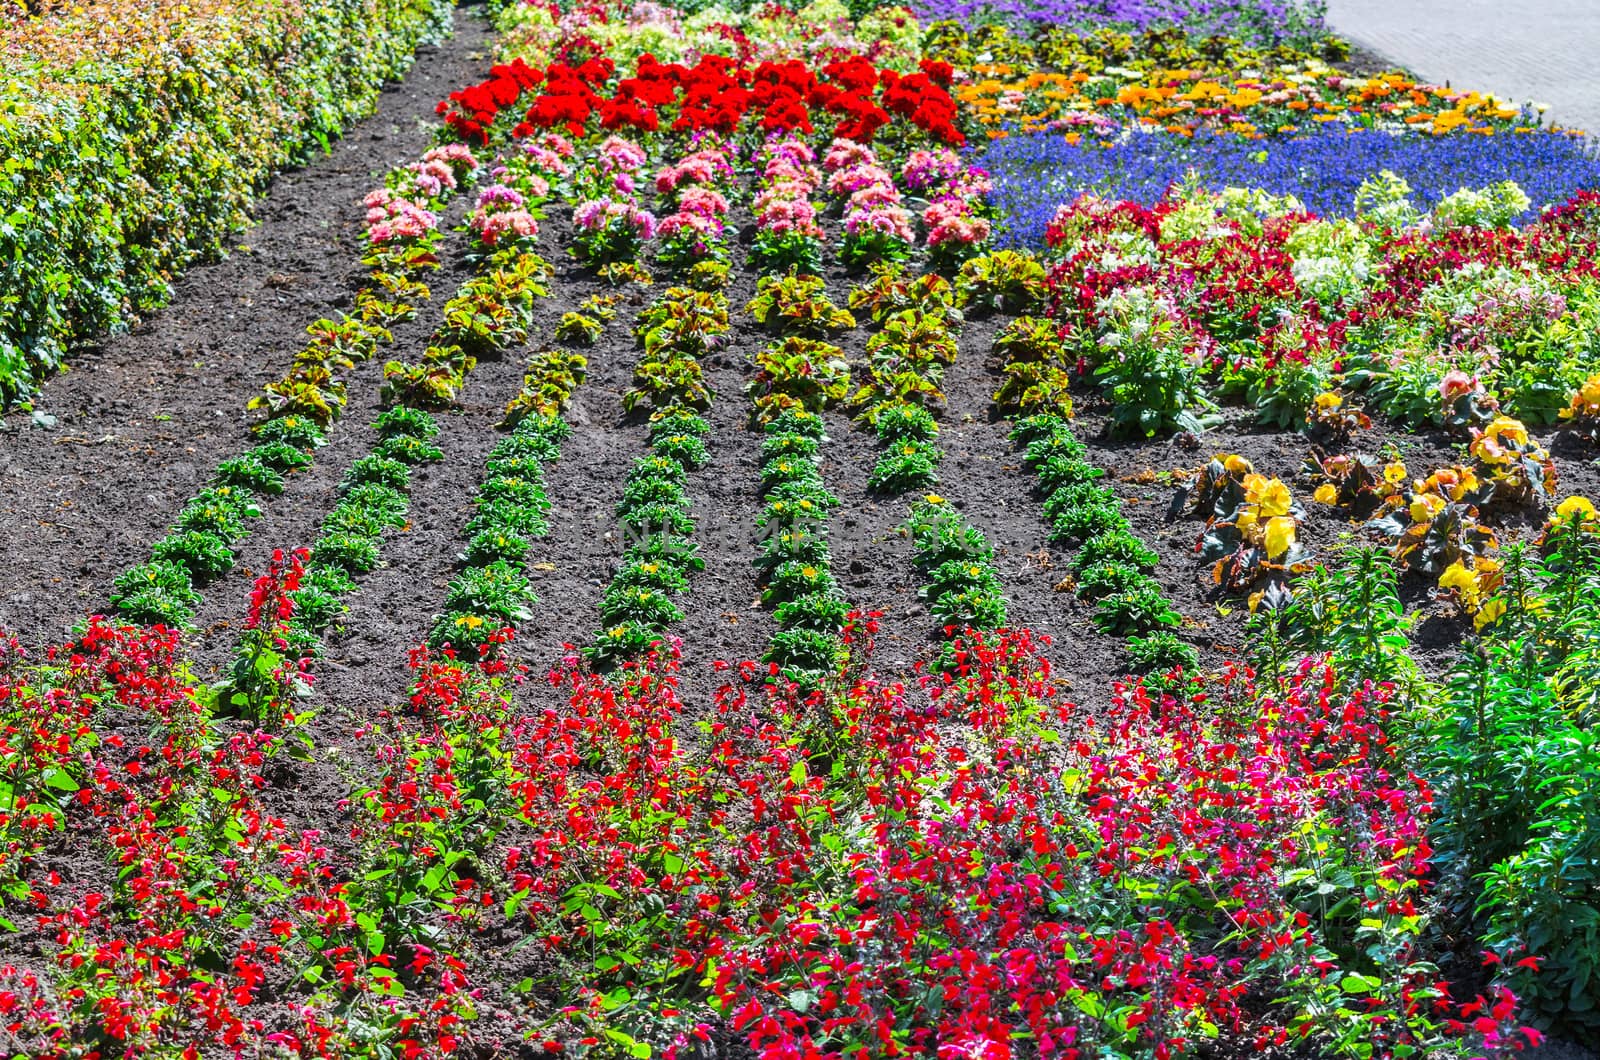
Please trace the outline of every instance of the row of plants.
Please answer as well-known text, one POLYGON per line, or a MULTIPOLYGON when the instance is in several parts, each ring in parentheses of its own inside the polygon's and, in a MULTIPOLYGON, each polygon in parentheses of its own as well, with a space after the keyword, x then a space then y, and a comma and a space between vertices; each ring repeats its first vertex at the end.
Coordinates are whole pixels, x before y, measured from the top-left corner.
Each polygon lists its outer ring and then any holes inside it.
POLYGON ((1104 633, 1124 638, 1129 659, 1139 670, 1164 672, 1176 666, 1195 667, 1198 653, 1175 634, 1184 620, 1152 573, 1160 560, 1158 554, 1134 533, 1115 490, 1098 484, 1105 472, 1088 461, 1088 448, 1075 436, 1067 420, 1051 413, 1039 413, 1017 421, 1011 437, 1024 453, 1024 465, 1033 472, 1053 539, 1077 547, 1069 566, 1072 587, 1081 598, 1095 602, 1094 625, 1104 633))
MULTIPOLYGON (((440 266, 438 212, 461 186, 471 181, 481 167, 470 151, 456 144, 428 150, 420 160, 389 170, 382 186, 365 197, 368 281, 356 292, 354 312, 309 324, 310 343, 297 352, 287 373, 246 404, 265 418, 252 428, 257 445, 219 464, 212 481, 179 512, 171 532, 153 547, 153 561, 130 568, 115 580, 110 605, 117 615, 133 623, 187 626, 200 603, 199 589, 234 567, 236 546, 248 531, 249 521, 260 515, 260 502, 285 491, 285 475, 307 469, 348 400, 343 376, 393 338, 389 327, 412 318, 431 293, 419 277, 440 266)), ((372 454, 384 458, 426 457, 396 442, 392 451, 372 454)))
POLYGON ((313 340, 297 354, 283 379, 267 385, 247 406, 270 417, 292 416, 308 418, 325 428, 341 415, 347 400, 345 377, 357 363, 372 358, 379 346, 393 343, 392 326, 414 318, 420 304, 432 296, 421 276, 441 267, 440 250, 444 234, 439 230, 440 214, 460 188, 471 185, 482 167, 471 151, 458 144, 429 149, 419 161, 390 170, 381 186, 364 197, 367 281, 357 292, 353 312, 315 322, 308 328, 313 340))
POLYGON ((198 259, 220 254, 229 235, 246 224, 249 204, 275 172, 325 149, 349 122, 372 112, 381 86, 406 71, 419 44, 441 40, 450 27, 451 6, 438 0, 309 0, 292 4, 241 0, 198 6, 164 2, 63 7, 9 19, 0 30, 0 49, 12 56, 15 72, 1 91, 0 149, 9 167, 0 196, 0 320, 0 404, 24 398, 75 344, 164 304, 175 273, 198 259))
POLYGON ((247 724, 269 732, 302 727, 308 719, 303 702, 310 694, 310 669, 320 651, 322 639, 349 609, 343 598, 356 591, 358 580, 379 567, 385 531, 405 528, 412 471, 417 465, 443 459, 442 451, 430 441, 440 431, 432 417, 420 409, 396 408, 382 413, 372 425, 379 441, 370 452, 353 461, 340 482, 338 501, 323 519, 316 542, 293 555, 292 567, 286 567, 282 549, 273 556, 272 583, 282 594, 274 600, 277 614, 265 614, 263 602, 252 597, 252 610, 227 677, 210 688, 217 713, 239 717, 247 724))
MULTIPOLYGON (((939 383, 944 364, 954 360, 960 315, 951 283, 932 273, 909 281, 898 264, 880 259, 873 267, 873 279, 852 289, 850 307, 868 311, 876 329, 867 342, 869 381, 852 398, 863 409, 858 418, 870 424, 884 448, 868 478, 868 490, 892 496, 935 488, 943 452, 937 441, 939 427, 928 405, 943 404, 939 383)), ((1007 624, 1002 581, 993 561, 994 551, 987 538, 938 493, 928 492, 913 505, 904 528, 911 541, 916 568, 927 580, 918 591, 947 637, 992 633, 1007 624)), ((877 164, 870 156, 857 164, 864 168, 877 164)))
MULTIPOLYGON (((554 385, 566 394, 553 402, 557 412, 532 412, 519 418, 509 435, 493 446, 485 465, 487 473, 474 498, 475 512, 461 531, 467 545, 460 556, 462 566, 447 589, 442 612, 435 616, 427 644, 436 649, 447 646, 467 661, 496 654, 502 641, 502 631, 529 619, 536 597, 523 567, 533 540, 548 533, 548 501, 544 475, 545 464, 560 457, 560 444, 571 434, 571 426, 557 414, 581 376, 569 377, 561 366, 552 373, 561 377, 554 385)), ((537 362, 529 377, 540 374, 537 362)))
MULTIPOLYGON (((384 365, 383 398, 402 404, 439 408, 453 405, 478 359, 495 359, 526 343, 533 322, 535 301, 545 296, 553 268, 533 250, 538 238, 542 205, 552 193, 552 183, 566 177, 572 145, 554 136, 504 152, 493 169, 494 182, 481 188, 467 222, 475 271, 442 308, 443 318, 418 361, 391 360, 384 365)), ((469 153, 458 144, 453 150, 469 153)))
POLYGON ((649 448, 630 468, 617 508, 620 535, 625 543, 620 562, 600 602, 601 627, 588 653, 597 666, 608 668, 648 653, 666 637, 668 627, 684 618, 673 597, 688 591, 691 575, 705 567, 694 538, 696 527, 687 490, 687 473, 708 463, 710 426, 701 414, 714 398, 705 382, 700 358, 713 349, 729 328, 726 297, 720 291, 671 286, 639 315, 634 331, 641 352, 634 371, 634 387, 622 398, 625 410, 649 409, 649 448))

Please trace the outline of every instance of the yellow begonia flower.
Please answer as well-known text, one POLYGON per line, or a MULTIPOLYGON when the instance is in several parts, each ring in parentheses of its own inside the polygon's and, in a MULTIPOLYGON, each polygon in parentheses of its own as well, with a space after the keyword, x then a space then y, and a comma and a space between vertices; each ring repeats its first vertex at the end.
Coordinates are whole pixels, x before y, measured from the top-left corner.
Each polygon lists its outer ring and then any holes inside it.
POLYGON ((1391 485, 1399 485, 1405 481, 1408 475, 1407 469, 1404 463, 1396 461, 1385 466, 1383 473, 1384 481, 1391 485))
POLYGON ((1262 482, 1253 500, 1259 505, 1261 514, 1269 518, 1284 516, 1288 514, 1292 503, 1292 497, 1287 486, 1275 478, 1262 482))
POLYGON ((1555 511, 1556 516, 1563 520, 1570 520, 1581 517, 1592 519, 1596 517, 1596 509, 1593 503, 1583 496, 1571 496, 1562 501, 1557 507, 1555 511))
POLYGON ((1325 411, 1335 409, 1342 405, 1343 399, 1339 394, 1329 391, 1317 395, 1313 400, 1317 408, 1325 411))
POLYGON ((1284 555, 1295 542, 1296 528, 1294 519, 1284 514, 1271 518, 1267 523, 1264 536, 1264 543, 1269 559, 1276 559, 1284 555))
POLYGON ((1526 444, 1529 436, 1526 426, 1520 421, 1508 416, 1500 415, 1489 425, 1486 433, 1495 438, 1511 444, 1521 446, 1526 444))
POLYGON ((1338 490, 1332 483, 1325 483, 1317 488, 1314 494, 1314 499, 1320 503, 1328 505, 1336 505, 1338 500, 1338 490))
POLYGON ((1243 476, 1253 471, 1253 464, 1247 459, 1238 455, 1231 455, 1225 458, 1223 462, 1225 470, 1230 473, 1243 476))
POLYGON ((1451 500, 1459 501, 1470 492, 1476 490, 1480 484, 1474 472, 1467 469, 1450 489, 1451 500))
POLYGON ((1422 493, 1415 496, 1409 506, 1409 514, 1414 523, 1423 523, 1430 522, 1434 516, 1445 507, 1446 503, 1443 498, 1435 494, 1422 493))
POLYGON ((1439 584, 1441 588, 1457 591, 1465 605, 1470 608, 1475 605, 1477 593, 1477 577, 1459 561, 1455 561, 1440 575, 1439 584))

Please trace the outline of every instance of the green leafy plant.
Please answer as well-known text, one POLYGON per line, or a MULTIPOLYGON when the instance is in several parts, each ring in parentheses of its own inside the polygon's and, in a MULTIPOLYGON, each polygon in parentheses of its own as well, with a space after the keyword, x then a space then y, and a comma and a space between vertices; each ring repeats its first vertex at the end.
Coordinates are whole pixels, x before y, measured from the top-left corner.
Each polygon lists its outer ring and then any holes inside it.
POLYGON ((169 560, 157 560, 128 569, 114 580, 110 603, 119 616, 129 621, 144 624, 163 624, 176 629, 187 625, 200 605, 201 597, 192 587, 188 566, 169 560))
POLYGON ((868 488, 875 493, 896 494, 929 487, 936 482, 938 464, 942 458, 942 452, 937 445, 915 439, 907 439, 895 443, 880 457, 869 476, 868 488))
POLYGON ((1102 597, 1096 604, 1094 622, 1102 631, 1117 635, 1149 635, 1165 627, 1174 628, 1181 624, 1181 616, 1172 606, 1158 584, 1147 577, 1142 584, 1102 597))
MULTIPOLYGON (((259 494, 274 495, 281 494, 285 487, 282 471, 263 462, 259 453, 253 449, 240 456, 219 463, 214 476, 214 484, 248 490, 259 494)), ((298 451, 288 450, 302 456, 298 451)))
POLYGON ((233 567, 236 558, 227 538, 202 530, 175 531, 159 541, 151 548, 154 561, 165 561, 186 569, 192 582, 201 584, 219 577, 233 567))

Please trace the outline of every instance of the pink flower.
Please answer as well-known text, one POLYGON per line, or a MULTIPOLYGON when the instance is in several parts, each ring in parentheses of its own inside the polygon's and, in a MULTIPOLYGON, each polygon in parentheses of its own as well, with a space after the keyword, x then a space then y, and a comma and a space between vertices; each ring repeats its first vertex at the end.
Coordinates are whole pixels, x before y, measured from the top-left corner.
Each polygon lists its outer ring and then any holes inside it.
POLYGON ((1441 400, 1450 404, 1460 397, 1478 391, 1481 385, 1476 377, 1458 369, 1453 369, 1445 374, 1438 387, 1441 400))

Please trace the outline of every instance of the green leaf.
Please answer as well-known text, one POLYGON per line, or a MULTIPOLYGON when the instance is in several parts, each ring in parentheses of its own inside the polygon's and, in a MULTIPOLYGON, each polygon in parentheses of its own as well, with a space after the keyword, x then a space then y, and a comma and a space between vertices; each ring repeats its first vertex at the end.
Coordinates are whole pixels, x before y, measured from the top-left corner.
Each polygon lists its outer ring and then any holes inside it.
POLYGON ((79 786, 64 769, 52 769, 44 776, 44 781, 47 786, 66 792, 74 793, 80 790, 79 786))

